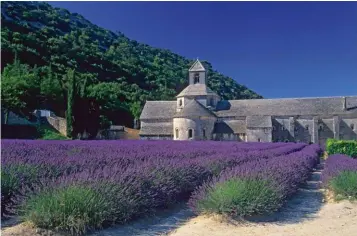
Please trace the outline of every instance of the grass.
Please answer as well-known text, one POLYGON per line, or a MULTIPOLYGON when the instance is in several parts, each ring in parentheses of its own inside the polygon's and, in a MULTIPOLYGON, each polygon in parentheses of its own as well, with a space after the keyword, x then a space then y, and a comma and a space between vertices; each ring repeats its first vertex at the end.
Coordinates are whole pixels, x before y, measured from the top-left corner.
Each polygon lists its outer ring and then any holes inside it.
POLYGON ((208 193, 206 198, 198 202, 198 209, 204 213, 215 213, 233 216, 249 216, 258 214, 262 214, 276 210, 280 206, 279 195, 277 191, 269 182, 265 180, 243 179, 231 179, 225 182, 215 185, 208 193))
POLYGON ((36 226, 42 228, 68 232, 72 235, 81 235, 92 229, 101 228, 104 222, 110 219, 110 213, 111 205, 104 196, 103 194, 89 187, 83 186, 73 185, 70 186, 43 191, 36 195, 31 196, 23 205, 20 211, 24 220, 32 223, 36 226))
POLYGON ((38 127, 38 129, 39 139, 48 140, 64 140, 68 139, 68 138, 60 133, 52 127, 48 125, 42 125, 38 127))
POLYGON ((330 186, 332 190, 334 193, 336 200, 350 199, 357 200, 357 172, 355 171, 344 171, 330 181, 330 186))

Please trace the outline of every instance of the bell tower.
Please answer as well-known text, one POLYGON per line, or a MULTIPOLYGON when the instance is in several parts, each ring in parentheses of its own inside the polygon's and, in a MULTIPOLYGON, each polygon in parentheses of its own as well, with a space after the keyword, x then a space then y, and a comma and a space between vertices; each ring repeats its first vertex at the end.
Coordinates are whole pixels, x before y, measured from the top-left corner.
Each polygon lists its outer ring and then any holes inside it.
POLYGON ((194 64, 193 64, 189 70, 189 85, 200 84, 206 84, 207 72, 206 70, 200 61, 197 59, 194 64))
POLYGON ((214 109, 217 103, 220 99, 219 95, 218 95, 208 87, 206 83, 207 81, 207 71, 200 61, 197 59, 189 69, 189 85, 182 91, 176 96, 177 100, 177 112, 181 111, 186 105, 190 100, 195 100, 202 105, 207 108, 214 109))

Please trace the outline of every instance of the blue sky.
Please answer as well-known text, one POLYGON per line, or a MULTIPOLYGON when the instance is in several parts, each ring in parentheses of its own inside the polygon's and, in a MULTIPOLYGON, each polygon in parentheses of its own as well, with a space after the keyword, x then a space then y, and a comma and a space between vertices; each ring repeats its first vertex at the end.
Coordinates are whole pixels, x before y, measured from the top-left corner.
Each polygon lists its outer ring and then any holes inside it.
POLYGON ((64 8, 82 15, 93 23, 110 30, 123 32, 128 37, 155 47, 168 49, 183 56, 193 59, 198 58, 210 61, 215 69, 252 89, 266 98, 295 97, 338 96, 357 95, 357 2, 49 2, 52 6, 64 8))

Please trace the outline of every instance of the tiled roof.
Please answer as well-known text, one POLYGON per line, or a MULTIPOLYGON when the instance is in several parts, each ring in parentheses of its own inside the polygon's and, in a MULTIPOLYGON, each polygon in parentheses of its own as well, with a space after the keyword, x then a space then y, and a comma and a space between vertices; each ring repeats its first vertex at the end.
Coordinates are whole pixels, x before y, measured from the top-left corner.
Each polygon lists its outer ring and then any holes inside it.
POLYGON ((176 96, 176 97, 191 96, 208 95, 212 95, 219 96, 214 92, 205 84, 192 84, 188 86, 187 86, 183 91, 176 96))
POLYGON ((178 112, 172 117, 177 118, 190 117, 211 116, 215 117, 216 115, 205 107, 195 100, 190 100, 187 105, 185 105, 183 109, 179 112, 178 112))
MULTIPOLYGON (((220 101, 217 106, 215 113, 218 117, 241 116, 285 116, 308 115, 326 115, 353 114, 357 114, 357 96, 346 97, 346 104, 347 110, 343 109, 344 97, 331 97, 309 98, 294 98, 272 99, 231 100, 225 101, 220 101)), ((144 107, 140 119, 171 119, 176 113, 176 101, 147 101, 144 107)))
POLYGON ((343 108, 344 97, 331 97, 309 98, 295 98, 273 99, 264 99, 238 100, 220 101, 217 106, 216 113, 219 117, 232 116, 246 116, 259 115, 282 116, 307 115, 339 114, 350 113, 357 113, 357 96, 346 97, 347 112, 343 108))
POLYGON ((176 101, 147 101, 142 111, 140 118, 141 120, 146 119, 171 119, 176 112, 176 101))
POLYGON ((159 122, 157 123, 146 123, 141 127, 139 135, 172 135, 173 131, 173 127, 172 123, 168 122, 159 122))
POLYGON ((206 71, 205 67, 203 66, 201 62, 197 59, 190 68, 189 71, 193 72, 198 71, 196 72, 202 71, 206 71))
POLYGON ((246 127, 249 128, 267 128, 272 127, 272 121, 271 116, 247 116, 246 119, 246 127))

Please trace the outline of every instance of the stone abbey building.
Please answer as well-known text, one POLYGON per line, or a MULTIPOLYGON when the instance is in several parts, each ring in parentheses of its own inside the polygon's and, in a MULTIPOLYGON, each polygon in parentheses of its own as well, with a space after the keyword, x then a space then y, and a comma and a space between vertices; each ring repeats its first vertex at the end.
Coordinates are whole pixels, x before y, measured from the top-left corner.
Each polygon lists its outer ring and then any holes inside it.
POLYGON ((176 97, 177 101, 147 101, 140 117, 141 126, 140 135, 141 139, 203 140, 219 140, 253 142, 300 142, 324 144, 327 138, 357 140, 357 96, 341 97, 299 98, 275 99, 223 100, 206 85, 207 71, 198 59, 189 70, 189 85, 180 93, 176 97))

